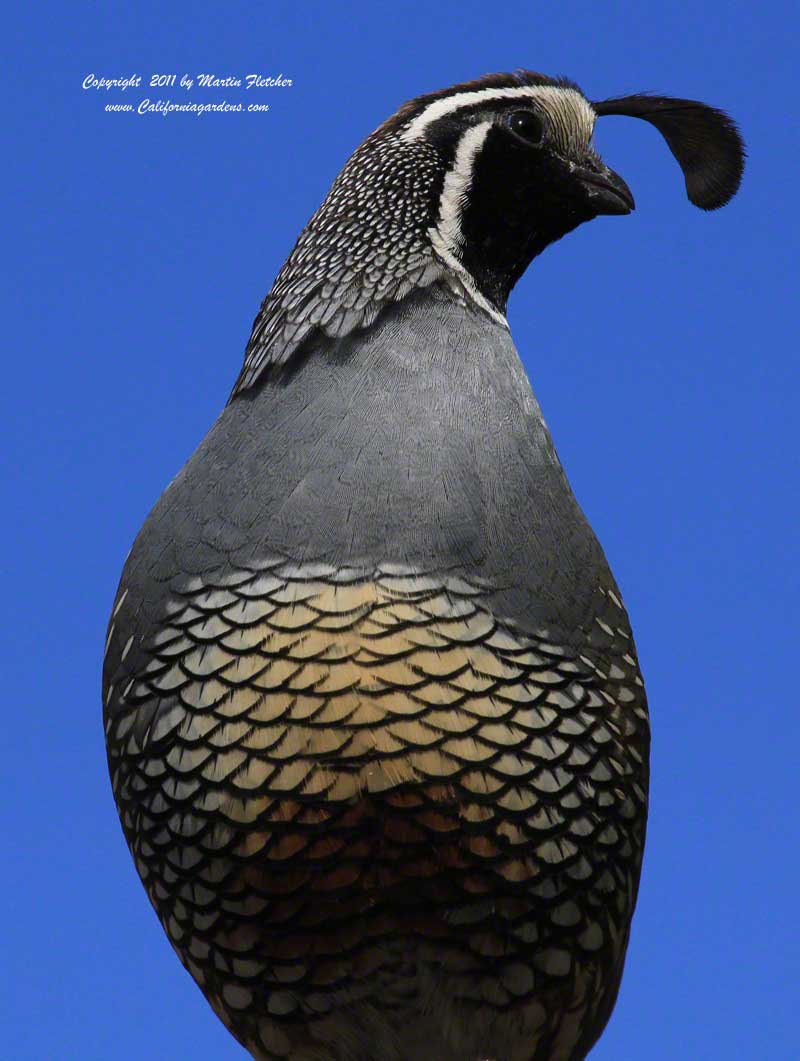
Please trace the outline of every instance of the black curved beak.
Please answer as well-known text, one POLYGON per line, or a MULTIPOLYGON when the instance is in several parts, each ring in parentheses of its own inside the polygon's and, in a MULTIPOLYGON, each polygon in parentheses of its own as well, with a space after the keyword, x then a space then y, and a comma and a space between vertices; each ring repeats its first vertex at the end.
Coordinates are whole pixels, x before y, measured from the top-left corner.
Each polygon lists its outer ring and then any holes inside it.
POLYGON ((588 204, 596 215, 627 215, 635 209, 635 202, 632 194, 626 183, 617 173, 605 166, 596 168, 574 167, 573 176, 578 181, 586 195, 588 204))

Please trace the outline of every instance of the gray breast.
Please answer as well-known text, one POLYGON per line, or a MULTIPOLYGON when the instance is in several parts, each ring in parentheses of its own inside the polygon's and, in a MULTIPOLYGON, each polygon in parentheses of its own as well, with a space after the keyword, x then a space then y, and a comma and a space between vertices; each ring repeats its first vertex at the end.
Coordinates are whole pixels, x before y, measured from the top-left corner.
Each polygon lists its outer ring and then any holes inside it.
POLYGON ((211 564, 216 550, 243 562, 266 553, 349 565, 391 561, 421 569, 464 571, 485 581, 505 615, 523 623, 544 618, 570 629, 584 620, 597 582, 615 588, 602 552, 571 492, 509 333, 492 320, 434 286, 388 309, 368 332, 312 345, 298 369, 232 401, 156 506, 142 534, 152 542, 142 552, 162 565, 161 580, 190 562, 199 568, 211 564))

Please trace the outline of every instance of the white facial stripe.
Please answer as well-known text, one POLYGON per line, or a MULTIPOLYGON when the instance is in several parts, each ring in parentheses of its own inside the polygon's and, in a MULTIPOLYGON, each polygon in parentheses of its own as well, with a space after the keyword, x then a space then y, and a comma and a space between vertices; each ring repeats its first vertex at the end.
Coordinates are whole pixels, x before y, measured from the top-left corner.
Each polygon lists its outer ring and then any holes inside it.
POLYGON ((444 180, 436 229, 444 243, 453 251, 460 247, 463 240, 461 229, 461 214, 472 179, 473 163, 492 125, 491 121, 487 120, 469 129, 460 139, 452 167, 447 173, 444 180))
POLYGON ((576 90, 566 87, 544 86, 521 86, 510 88, 490 88, 447 96, 434 101, 410 122, 401 135, 402 141, 411 142, 422 138, 430 124, 445 116, 463 108, 497 100, 520 98, 539 102, 552 118, 561 135, 568 143, 582 141, 584 147, 591 137, 596 116, 588 101, 576 90))
POLYGON ((474 161, 493 123, 490 119, 486 120, 467 130, 460 139, 452 167, 446 174, 441 195, 437 224, 429 233, 434 251, 457 276, 473 301, 502 325, 507 327, 506 320, 478 290, 472 278, 459 259, 458 254, 463 241, 461 222, 463 207, 471 184, 474 161))
POLYGON ((499 324, 508 330, 508 322, 504 315, 493 306, 478 289, 472 277, 468 271, 461 263, 442 243, 437 230, 431 229, 431 240, 435 252, 448 267, 470 299, 499 324))

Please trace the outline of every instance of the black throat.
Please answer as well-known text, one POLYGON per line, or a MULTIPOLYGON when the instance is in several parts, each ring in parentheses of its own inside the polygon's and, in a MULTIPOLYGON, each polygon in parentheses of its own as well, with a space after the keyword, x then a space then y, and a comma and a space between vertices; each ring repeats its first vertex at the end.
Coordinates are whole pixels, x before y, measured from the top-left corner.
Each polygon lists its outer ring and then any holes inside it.
POLYGON ((546 150, 536 151, 509 144, 502 130, 494 128, 489 131, 484 145, 475 160, 470 187, 461 215, 462 242, 459 257, 480 291, 499 311, 504 313, 509 294, 532 260, 550 244, 564 236, 591 216, 569 195, 566 164, 546 150))

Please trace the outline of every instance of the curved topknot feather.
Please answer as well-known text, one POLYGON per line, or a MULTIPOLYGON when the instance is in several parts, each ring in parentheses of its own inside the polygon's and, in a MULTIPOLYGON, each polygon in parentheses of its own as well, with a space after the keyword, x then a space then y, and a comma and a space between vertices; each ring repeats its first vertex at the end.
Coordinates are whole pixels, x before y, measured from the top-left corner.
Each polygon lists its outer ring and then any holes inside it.
POLYGON ((746 154, 742 137, 734 120, 724 112, 698 101, 645 94, 639 94, 591 103, 598 116, 621 115, 639 118, 649 122, 660 132, 683 171, 689 201, 705 210, 715 210, 729 202, 737 192, 742 178, 746 154))

